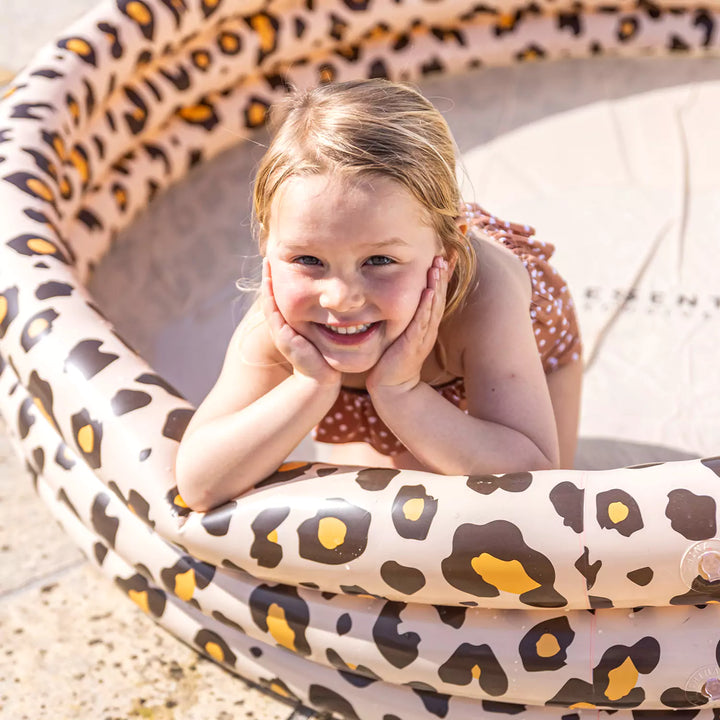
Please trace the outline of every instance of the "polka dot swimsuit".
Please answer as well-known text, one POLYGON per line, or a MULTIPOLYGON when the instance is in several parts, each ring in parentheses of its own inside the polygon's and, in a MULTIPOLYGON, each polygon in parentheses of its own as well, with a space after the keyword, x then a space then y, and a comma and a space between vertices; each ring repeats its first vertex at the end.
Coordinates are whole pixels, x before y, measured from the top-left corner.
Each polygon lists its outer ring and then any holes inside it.
MULTIPOLYGON (((531 279, 532 294, 529 312, 541 361, 546 375, 568 363, 578 360, 581 354, 581 340, 573 303, 566 283, 548 261, 555 249, 554 245, 533 239, 534 229, 529 226, 501 221, 474 204, 466 204, 465 213, 469 226, 505 246, 521 260, 531 279)), ((330 443, 367 442, 380 453, 393 456, 406 449, 376 414, 369 395, 365 390, 343 387, 332 408, 315 429, 314 436, 317 441, 330 443)), ((462 407, 466 398, 464 380, 461 376, 434 388, 445 398, 458 407, 462 407)))

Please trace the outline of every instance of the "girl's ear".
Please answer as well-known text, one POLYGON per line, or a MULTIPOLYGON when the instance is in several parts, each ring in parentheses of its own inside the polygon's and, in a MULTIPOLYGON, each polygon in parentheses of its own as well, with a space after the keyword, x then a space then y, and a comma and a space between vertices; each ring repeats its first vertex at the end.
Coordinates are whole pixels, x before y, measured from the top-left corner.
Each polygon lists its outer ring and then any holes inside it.
POLYGON ((469 218, 464 214, 462 214, 456 218, 456 226, 463 236, 467 235, 469 227, 469 218))

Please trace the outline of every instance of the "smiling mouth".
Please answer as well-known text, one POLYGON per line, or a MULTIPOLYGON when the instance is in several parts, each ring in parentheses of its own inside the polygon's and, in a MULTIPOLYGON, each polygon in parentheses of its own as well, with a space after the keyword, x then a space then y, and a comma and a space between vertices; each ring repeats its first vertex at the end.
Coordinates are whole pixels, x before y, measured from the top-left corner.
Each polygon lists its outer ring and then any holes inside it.
POLYGON ((364 324, 348 325, 342 326, 317 323, 317 326, 329 337, 335 342, 339 342, 345 344, 353 344, 364 340, 372 334, 375 329, 379 326, 380 322, 373 322, 364 324))
POLYGON ((344 335, 353 335, 362 333, 369 329, 373 323, 367 323, 365 324, 346 326, 342 326, 324 325, 325 328, 337 334, 344 335))

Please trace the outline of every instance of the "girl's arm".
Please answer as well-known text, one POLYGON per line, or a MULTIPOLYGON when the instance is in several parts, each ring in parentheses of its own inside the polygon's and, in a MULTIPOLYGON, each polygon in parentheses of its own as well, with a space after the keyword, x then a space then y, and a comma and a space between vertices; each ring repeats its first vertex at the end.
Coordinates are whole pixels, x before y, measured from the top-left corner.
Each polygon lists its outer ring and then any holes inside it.
POLYGON ((513 265, 504 258, 494 258, 482 268, 479 286, 459 315, 449 323, 454 343, 460 340, 463 371, 467 395, 467 415, 424 382, 369 385, 375 408, 381 418, 418 460, 431 470, 445 474, 478 474, 547 469, 560 465, 556 425, 546 380, 539 358, 529 314, 530 290, 526 271, 515 260, 513 265))
POLYGON ((276 348, 269 325, 256 304, 233 335, 218 381, 195 413, 181 442, 176 461, 176 477, 179 491, 185 502, 194 510, 205 511, 245 492, 276 469, 333 405, 341 383, 329 375, 321 380, 296 372, 276 348))

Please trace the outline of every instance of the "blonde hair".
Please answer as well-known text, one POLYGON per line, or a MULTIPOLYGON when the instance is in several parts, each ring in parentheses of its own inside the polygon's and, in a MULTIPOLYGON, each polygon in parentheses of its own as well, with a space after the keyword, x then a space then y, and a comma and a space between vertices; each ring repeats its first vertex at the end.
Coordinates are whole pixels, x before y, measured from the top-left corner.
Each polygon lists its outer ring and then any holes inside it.
POLYGON ((461 199, 457 181, 455 144, 445 119, 429 100, 409 86, 380 79, 371 79, 323 85, 308 91, 294 93, 273 108, 271 119, 275 135, 259 166, 253 190, 254 220, 260 248, 264 250, 272 202, 282 184, 291 177, 338 172, 351 176, 380 175, 391 179, 403 186, 422 205, 447 257, 455 257, 457 261, 448 288, 445 317, 462 303, 474 281, 477 262, 474 246, 459 223, 461 199))

